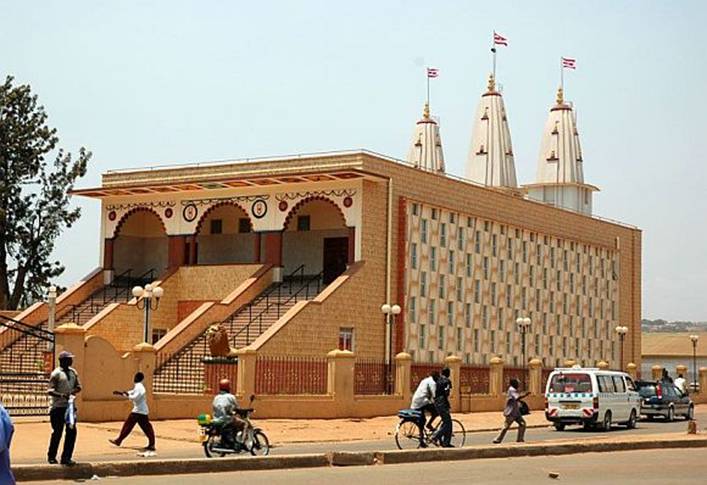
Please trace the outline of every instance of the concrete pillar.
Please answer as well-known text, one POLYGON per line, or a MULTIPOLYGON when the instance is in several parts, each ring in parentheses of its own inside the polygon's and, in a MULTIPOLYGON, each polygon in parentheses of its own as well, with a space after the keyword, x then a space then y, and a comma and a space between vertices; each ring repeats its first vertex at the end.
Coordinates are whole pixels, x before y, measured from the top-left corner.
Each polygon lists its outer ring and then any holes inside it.
POLYGON ((243 348, 236 352, 238 359, 236 393, 241 400, 249 400, 251 395, 255 394, 256 367, 257 365, 257 351, 247 348, 243 348))
POLYGON ((103 267, 106 270, 112 270, 114 267, 114 244, 115 238, 105 238, 104 241, 103 267))
POLYGON ((686 365, 682 364, 678 364, 677 366, 676 364, 676 371, 675 376, 672 377, 677 378, 681 373, 687 381, 688 377, 688 368, 686 365))
POLYGON ((499 357, 493 357, 489 362, 489 394, 492 396, 499 396, 504 394, 503 383, 503 373, 504 361, 499 357))
POLYGON ((699 392, 704 395, 707 394, 707 368, 705 367, 700 367, 698 373, 699 371, 699 392))
MULTIPOLYGON (((86 331, 83 327, 79 326, 74 323, 67 323, 55 329, 55 358, 63 351, 71 352, 74 356, 72 367, 76 370, 80 381, 84 374, 85 364, 85 337, 86 331)), ((79 393, 76 397, 76 405, 80 410, 83 400, 83 394, 79 393)), ((55 364, 58 366, 58 360, 55 364)))
POLYGON ((261 233, 259 232, 255 232, 254 235, 254 255, 253 262, 255 263, 259 263, 261 259, 261 233))
POLYGON ((529 381, 527 389, 531 392, 532 395, 537 395, 544 394, 542 379, 542 361, 536 358, 532 358, 529 363, 529 381))
POLYGON ((635 363, 629 362, 626 367, 627 372, 633 379, 637 379, 637 367, 635 363))
POLYGON ((653 380, 660 380, 662 376, 663 367, 659 365, 655 365, 651 367, 651 372, 653 380))
POLYGON ((168 268, 176 268, 185 264, 187 256, 185 253, 186 249, 186 235, 172 235, 168 237, 168 268))
POLYGON ((444 363, 450 370, 450 378, 452 386, 450 397, 450 403, 452 412, 457 412, 461 411, 461 399, 460 378, 461 358, 455 355, 450 355, 445 358, 444 363))
POLYGON ((403 401, 407 403, 411 400, 411 391, 410 387, 411 371, 412 358, 410 354, 402 352, 395 356, 396 373, 395 374, 395 395, 402 397, 403 401))
POLYGON ((153 378, 156 365, 156 352, 153 345, 143 342, 133 347, 133 355, 137 362, 137 370, 145 375, 145 379, 143 383, 147 393, 148 407, 154 409, 153 378))
POLYGON ((602 360, 597 363, 597 367, 601 370, 608 370, 609 368, 609 364, 606 362, 602 360))
POLYGON ((338 416, 350 416, 353 411, 354 403, 354 375, 355 355, 352 351, 334 349, 327 354, 328 364, 327 387, 327 393, 332 396, 336 404, 336 412, 338 416))
POLYGON ((355 261, 355 239, 356 241, 355 232, 355 228, 356 227, 352 226, 348 228, 348 239, 347 262, 348 265, 352 265, 355 261))

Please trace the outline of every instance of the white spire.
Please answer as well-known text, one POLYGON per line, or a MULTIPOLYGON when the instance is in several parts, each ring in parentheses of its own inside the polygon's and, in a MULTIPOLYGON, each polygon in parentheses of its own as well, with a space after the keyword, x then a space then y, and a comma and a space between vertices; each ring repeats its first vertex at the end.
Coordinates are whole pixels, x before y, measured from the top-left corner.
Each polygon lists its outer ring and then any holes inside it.
POLYGON ((556 103, 550 110, 543 132, 537 170, 536 183, 527 186, 529 196, 534 199, 587 214, 591 214, 592 202, 592 192, 599 189, 584 182, 583 159, 576 123, 576 117, 571 106, 564 101, 564 94, 561 87, 557 93, 556 103))
POLYGON ((472 140, 467 159, 466 176, 471 180, 488 186, 517 188, 517 183, 511 139, 503 97, 496 89, 494 77, 492 73, 489 77, 487 92, 483 94, 480 100, 472 130, 472 140))
POLYGON ((425 104, 422 118, 417 123, 415 128, 411 145, 408 154, 407 161, 414 165, 415 167, 430 171, 444 173, 445 169, 444 164, 444 159, 441 140, 439 131, 439 127, 436 121, 432 119, 430 115, 429 104, 425 104))

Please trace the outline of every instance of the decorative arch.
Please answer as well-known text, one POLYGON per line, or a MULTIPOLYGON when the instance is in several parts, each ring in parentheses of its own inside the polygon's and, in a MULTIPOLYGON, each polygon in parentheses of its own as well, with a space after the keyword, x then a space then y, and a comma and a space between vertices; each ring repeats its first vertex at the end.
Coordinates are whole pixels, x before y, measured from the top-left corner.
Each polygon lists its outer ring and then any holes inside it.
POLYGON ((159 221, 163 231, 166 236, 167 232, 166 226, 162 216, 153 209, 148 207, 136 207, 131 209, 124 214, 116 225, 113 234, 114 238, 118 236, 122 227, 129 218, 133 215, 138 212, 149 212, 155 215, 159 221))
POLYGON ((193 233, 195 236, 200 234, 204 221, 206 221, 208 217, 211 212, 220 207, 229 205, 241 209, 249 220, 250 221, 251 231, 253 227, 253 221, 247 209, 237 202, 229 200, 218 203, 208 208, 203 214, 196 225, 193 233))
POLYGON ((326 202, 335 207, 345 228, 347 225, 347 221, 344 213, 337 203, 328 197, 321 195, 314 195, 301 200, 292 207, 285 218, 282 229, 286 231, 292 218, 306 205, 311 202, 319 200, 326 202))

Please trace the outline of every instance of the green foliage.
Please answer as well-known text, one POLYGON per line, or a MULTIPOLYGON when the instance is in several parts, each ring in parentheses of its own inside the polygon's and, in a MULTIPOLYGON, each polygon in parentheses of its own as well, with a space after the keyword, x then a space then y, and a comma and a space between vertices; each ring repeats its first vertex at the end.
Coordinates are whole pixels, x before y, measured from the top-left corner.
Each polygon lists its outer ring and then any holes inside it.
POLYGON ((47 126, 47 115, 28 85, 13 85, 13 78, 8 76, 0 88, 0 309, 15 309, 29 304, 43 297, 50 282, 65 270, 58 261, 52 261, 51 256, 57 238, 65 228, 71 227, 80 215, 80 208, 69 208, 69 193, 77 179, 85 175, 91 153, 81 148, 75 161, 70 153, 56 147, 59 140, 54 129, 47 126), (53 164, 46 160, 53 155, 53 164))

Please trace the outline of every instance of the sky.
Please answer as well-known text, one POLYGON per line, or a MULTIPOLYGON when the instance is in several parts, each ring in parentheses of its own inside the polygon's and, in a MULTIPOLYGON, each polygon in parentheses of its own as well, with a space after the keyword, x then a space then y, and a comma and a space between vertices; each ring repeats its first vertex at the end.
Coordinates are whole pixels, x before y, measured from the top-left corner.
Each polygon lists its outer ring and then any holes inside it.
MULTIPOLYGON (((62 147, 75 152, 83 145, 94 153, 86 176, 77 186, 99 186, 101 173, 117 168, 364 148, 402 159, 406 155, 415 121, 420 117, 425 97, 425 66, 438 67, 440 76, 432 81, 431 110, 439 119, 448 172, 463 176, 475 108, 491 67, 490 44, 494 29, 508 38, 511 45, 499 48, 497 77, 505 97, 519 183, 533 182, 542 129, 559 82, 559 56, 577 58, 577 70, 565 73, 565 97, 576 106, 584 157, 585 181, 602 189, 595 197, 595 214, 639 226, 643 232, 643 318, 707 321, 707 188, 707 135, 705 81, 707 74, 707 2, 599 1, 524 2, 420 1, 166 1, 0 1, 0 74, 30 84, 49 114, 49 123, 58 129, 62 147)), ((55 256, 68 267, 57 283, 68 286, 98 266, 100 203, 92 199, 75 198, 72 203, 83 208, 82 218, 58 240, 55 256)))

